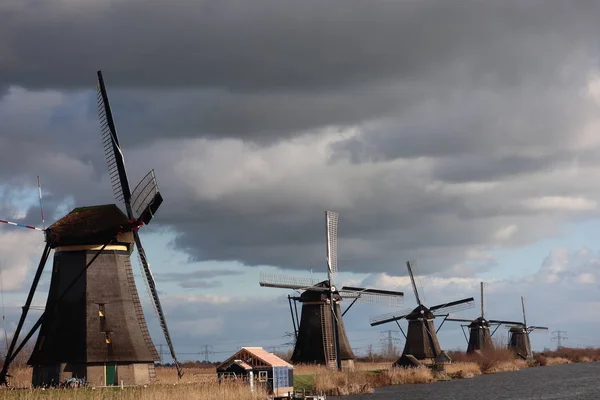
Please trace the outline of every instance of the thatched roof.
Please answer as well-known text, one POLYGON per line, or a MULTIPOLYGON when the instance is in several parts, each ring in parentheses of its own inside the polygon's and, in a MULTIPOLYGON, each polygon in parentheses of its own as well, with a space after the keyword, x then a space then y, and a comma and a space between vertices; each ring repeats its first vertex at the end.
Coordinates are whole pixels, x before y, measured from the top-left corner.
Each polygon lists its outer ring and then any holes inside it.
POLYGON ((114 204, 108 204, 106 205, 80 207, 73 210, 68 214, 51 225, 48 229, 51 233, 57 235, 52 247, 70 245, 99 244, 104 244, 114 237, 120 226, 128 223, 129 221, 126 215, 114 204))

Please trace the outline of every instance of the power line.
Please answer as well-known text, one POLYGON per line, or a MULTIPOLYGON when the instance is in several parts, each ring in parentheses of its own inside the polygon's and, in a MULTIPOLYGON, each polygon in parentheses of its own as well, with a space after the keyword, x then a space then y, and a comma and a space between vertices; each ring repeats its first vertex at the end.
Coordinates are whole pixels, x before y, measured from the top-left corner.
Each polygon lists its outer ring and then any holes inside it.
POLYGON ((562 340, 566 340, 569 338, 566 336, 567 332, 566 331, 558 330, 551 332, 555 335, 550 339, 552 340, 556 340, 557 342, 557 350, 561 348, 562 348, 562 340))

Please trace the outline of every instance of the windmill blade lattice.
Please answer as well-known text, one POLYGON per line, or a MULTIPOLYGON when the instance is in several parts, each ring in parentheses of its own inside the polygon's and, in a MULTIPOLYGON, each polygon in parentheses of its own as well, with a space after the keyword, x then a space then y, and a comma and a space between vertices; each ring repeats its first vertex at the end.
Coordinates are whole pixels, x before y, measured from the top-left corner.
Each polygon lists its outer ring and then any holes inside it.
POLYGON ((337 237, 338 227, 339 213, 331 211, 326 211, 326 223, 327 253, 328 271, 330 280, 336 276, 338 272, 337 259, 337 237))
POLYGON ((468 309, 473 308, 474 304, 474 298, 470 297, 456 301, 446 303, 434 306, 429 309, 433 312, 436 311, 442 311, 442 309, 444 313, 453 313, 461 311, 468 309))
POLYGON ((466 322, 470 323, 474 320, 469 319, 465 319, 451 318, 446 318, 446 321, 462 322, 466 322))
POLYGON ((404 318, 414 310, 412 308, 408 308, 403 310, 391 312, 370 317, 371 326, 379 325, 385 323, 404 318))
POLYGON ((523 326, 523 323, 521 322, 510 321, 498 320, 488 320, 489 323, 494 324, 500 324, 508 326, 523 326))
POLYGON ((549 330, 549 328, 548 327, 538 326, 532 326, 528 327, 528 329, 533 330, 549 330))
MULTIPOLYGON (((317 282, 314 278, 298 277, 267 273, 261 272, 259 286, 280 288, 295 289, 293 290, 300 289, 307 290, 314 286, 317 282)), ((317 288, 322 290, 320 291, 327 291, 327 288, 317 288)))
POLYGON ((132 193, 131 200, 133 215, 147 225, 153 217, 158 208, 163 201, 162 196, 159 192, 154 170, 151 170, 138 184, 132 193))
POLYGON ((366 288, 345 287, 338 291, 342 298, 356 299, 356 303, 365 304, 384 304, 392 306, 398 306, 403 304, 403 293, 401 292, 383 290, 366 288))
MULTIPOLYGON (((124 157, 120 147, 112 114, 101 71, 98 71, 97 98, 98 115, 99 117, 103 144, 106 160, 108 165, 109 175, 113 192, 117 201, 127 204, 131 197, 128 180, 125 172, 124 161, 124 157)), ((130 207, 127 214, 130 214, 130 207)))

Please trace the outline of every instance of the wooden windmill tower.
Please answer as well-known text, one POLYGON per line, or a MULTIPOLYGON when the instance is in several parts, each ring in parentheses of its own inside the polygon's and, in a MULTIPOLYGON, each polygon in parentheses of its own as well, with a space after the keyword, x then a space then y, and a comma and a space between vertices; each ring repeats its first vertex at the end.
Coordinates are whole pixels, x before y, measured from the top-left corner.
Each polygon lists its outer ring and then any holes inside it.
POLYGON ((433 321, 436 316, 441 316, 444 311, 446 318, 449 313, 471 308, 474 300, 472 297, 433 306, 429 308, 422 304, 413 273, 412 263, 409 260, 406 264, 413 289, 418 306, 416 308, 385 314, 371 318, 371 326, 375 326, 391 322, 396 322, 404 335, 404 332, 398 323, 399 320, 404 319, 408 320, 408 329, 405 335, 406 340, 402 355, 396 362, 394 366, 417 366, 422 364, 420 363, 432 364, 436 362, 442 354, 433 321))
MULTIPOLYGON (((519 322, 495 320, 487 320, 484 315, 484 290, 485 282, 480 282, 481 300, 481 315, 474 320, 449 318, 445 320, 465 323, 468 322, 469 336, 467 340, 468 344, 467 350, 467 354, 473 353, 477 351, 493 348, 492 336, 501 325, 510 325, 519 324, 519 322), (490 333, 490 326, 496 325, 495 329, 490 333)), ((463 329, 463 334, 465 325, 460 324, 463 329)))
POLYGON ((400 304, 404 295, 400 292, 365 288, 349 287, 337 288, 334 282, 338 272, 337 259, 337 231, 339 214, 331 211, 325 211, 326 231, 326 245, 327 279, 319 282, 312 279, 268 274, 261 274, 260 285, 266 287, 284 288, 304 291, 299 297, 287 297, 303 304, 299 322, 292 310, 292 319, 296 333, 296 342, 291 361, 294 363, 323 364, 331 368, 342 369, 342 363, 349 367, 353 365, 354 355, 346 334, 342 317, 355 302, 368 303, 386 302, 393 305, 400 304), (352 298, 352 302, 342 314, 339 302, 345 298, 352 298))
POLYGON ((509 335, 508 348, 512 349, 518 356, 524 359, 529 360, 533 358, 530 339, 530 333, 535 330, 548 330, 548 327, 538 326, 527 326, 524 301, 523 295, 521 297, 521 301, 523 317, 523 323, 512 323, 509 330, 509 335))
POLYGON ((98 106, 104 146, 113 190, 118 200, 125 204, 126 215, 114 204, 77 208, 44 230, 46 244, 0 375, 0 382, 5 383, 10 364, 36 331, 40 330, 33 352, 27 363, 33 367, 33 386, 54 385, 71 377, 82 378, 93 384, 112 385, 122 382, 128 385, 146 384, 155 378, 154 362, 160 358, 150 337, 135 284, 130 259, 133 248, 137 249, 145 279, 151 294, 151 299, 180 377, 182 373, 174 351, 154 281, 138 231, 141 226, 150 222, 163 200, 158 188, 153 170, 147 174, 131 193, 122 153, 111 112, 101 72, 98 71, 98 106), (19 336, 41 275, 52 250, 54 254, 51 282, 44 312, 17 347, 19 336))

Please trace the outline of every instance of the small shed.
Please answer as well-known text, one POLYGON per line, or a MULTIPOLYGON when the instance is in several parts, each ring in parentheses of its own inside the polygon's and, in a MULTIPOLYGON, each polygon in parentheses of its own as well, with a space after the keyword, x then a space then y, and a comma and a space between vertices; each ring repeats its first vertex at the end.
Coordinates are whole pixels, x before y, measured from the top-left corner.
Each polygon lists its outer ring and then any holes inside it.
POLYGON ((270 393, 276 396, 286 396, 293 391, 293 366, 282 359, 260 347, 242 347, 241 349, 218 366, 217 367, 217 376, 220 381, 224 379, 241 379, 248 380, 251 388, 257 385, 265 385, 270 393))

